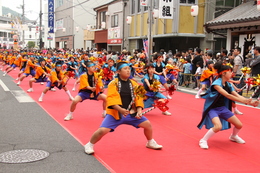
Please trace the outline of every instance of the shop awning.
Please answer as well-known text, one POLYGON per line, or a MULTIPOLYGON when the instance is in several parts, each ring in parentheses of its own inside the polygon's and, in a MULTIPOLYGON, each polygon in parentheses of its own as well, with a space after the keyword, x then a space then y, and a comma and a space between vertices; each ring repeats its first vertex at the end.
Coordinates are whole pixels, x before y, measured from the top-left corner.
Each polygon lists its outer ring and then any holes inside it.
POLYGON ((258 11, 256 5, 254 5, 254 1, 250 1, 245 3, 244 3, 222 15, 206 23, 204 26, 207 32, 213 32, 217 30, 240 28, 245 28, 256 27, 260 26, 260 11, 258 11))

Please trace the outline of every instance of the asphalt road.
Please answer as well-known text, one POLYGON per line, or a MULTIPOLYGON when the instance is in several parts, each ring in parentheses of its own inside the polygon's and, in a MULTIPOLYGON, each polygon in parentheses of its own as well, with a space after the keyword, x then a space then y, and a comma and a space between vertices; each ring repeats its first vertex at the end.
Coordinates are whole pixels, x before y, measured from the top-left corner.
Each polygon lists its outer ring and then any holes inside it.
POLYGON ((7 151, 23 149, 38 149, 46 151, 50 153, 49 157, 43 160, 35 162, 19 164, 14 164, 0 163, 0 173, 76 173, 104 173, 109 172, 95 157, 85 154, 83 146, 75 139, 54 120, 36 103, 30 99, 23 98, 24 102, 20 103, 13 94, 22 92, 20 87, 16 86, 12 78, 7 75, 6 77, 2 77, 2 71, 0 71, 0 79, 6 86, 0 87, 0 154, 7 151), (4 91, 8 89, 11 91, 4 91))

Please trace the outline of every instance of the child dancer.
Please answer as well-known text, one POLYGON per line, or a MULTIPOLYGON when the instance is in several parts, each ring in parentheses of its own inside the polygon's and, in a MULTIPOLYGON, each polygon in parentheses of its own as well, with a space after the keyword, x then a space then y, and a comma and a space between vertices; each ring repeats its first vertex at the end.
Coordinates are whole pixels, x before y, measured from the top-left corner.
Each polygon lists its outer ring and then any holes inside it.
POLYGON ((133 88, 139 85, 130 79, 129 80, 130 74, 130 68, 128 63, 124 62, 119 62, 117 65, 118 78, 116 78, 110 83, 108 87, 107 104, 107 114, 100 127, 92 136, 90 140, 84 147, 87 154, 93 154, 94 150, 93 148, 96 143, 105 135, 110 132, 113 132, 118 126, 122 124, 126 124, 131 125, 137 128, 143 128, 145 136, 148 141, 146 145, 147 148, 156 149, 160 149, 163 147, 157 144, 152 135, 152 127, 150 121, 146 117, 142 116, 143 103, 143 99, 140 97, 135 98, 133 94, 134 93, 133 88), (136 116, 134 117, 130 115, 129 106, 135 112, 137 112, 136 116), (132 106, 131 104, 134 98, 134 103, 132 106))
POLYGON ((26 91, 29 92, 33 92, 33 87, 32 89, 33 83, 38 83, 47 82, 48 80, 49 73, 51 72, 51 69, 48 68, 46 64, 46 60, 42 58, 40 59, 39 60, 40 67, 39 65, 36 69, 36 73, 35 77, 34 77, 29 80, 29 84, 30 88, 26 91))
MULTIPOLYGON (((152 88, 151 85, 155 82, 159 82, 160 78, 158 75, 154 74, 155 70, 154 66, 152 64, 148 64, 146 67, 147 73, 142 80, 144 86, 146 91, 147 91, 146 96, 147 96, 147 100, 145 100, 144 105, 145 103, 145 108, 148 108, 153 106, 155 98, 156 99, 166 99, 166 97, 158 91, 152 91, 156 88, 152 88)), ((167 111, 163 112, 162 113, 162 114, 167 115, 171 115, 171 113, 167 111)))
POLYGON ((104 78, 104 83, 106 89, 108 85, 113 79, 113 77, 116 71, 115 67, 114 66, 114 60, 110 58, 108 61, 108 63, 103 66, 104 78))
POLYGON ((202 84, 202 87, 201 88, 197 93, 195 97, 195 98, 199 99, 197 98, 200 98, 200 95, 204 89, 205 91, 208 85, 208 87, 212 84, 213 80, 213 77, 215 76, 213 76, 215 72, 214 71, 214 67, 213 69, 214 64, 213 61, 208 61, 207 64, 207 69, 203 71, 202 76, 201 74, 200 82, 201 80, 200 84, 202 84))
POLYGON ((20 77, 18 82, 17 83, 18 87, 19 86, 21 82, 22 82, 24 78, 29 76, 30 74, 33 78, 35 75, 35 68, 37 65, 35 63, 35 58, 34 56, 30 56, 30 57, 27 61, 26 66, 23 72, 24 72, 22 76, 20 77))
POLYGON ((101 79, 97 74, 95 71, 95 64, 91 62, 88 62, 87 65, 87 73, 81 75, 80 78, 80 83, 79 92, 77 96, 74 99, 70 107, 70 111, 69 114, 63 119, 66 121, 73 119, 73 112, 75 111, 76 107, 76 105, 80 102, 82 102, 87 99, 94 100, 102 100, 103 102, 103 110, 102 117, 105 117, 106 113, 106 95, 101 93, 101 92, 103 88, 103 84, 101 79))
POLYGON ((208 149, 208 145, 207 143, 208 139, 221 130, 225 130, 231 128, 230 123, 234 125, 233 132, 229 138, 231 141, 243 144, 245 141, 237 135, 242 127, 242 124, 238 118, 231 112, 232 106, 232 100, 240 102, 245 104, 249 104, 256 107, 259 103, 259 101, 252 102, 252 99, 248 99, 241 96, 235 91, 232 85, 228 82, 232 75, 232 68, 229 66, 222 65, 222 61, 215 63, 214 68, 217 70, 219 77, 217 80, 215 80, 207 92, 207 93, 202 97, 206 99, 205 101, 203 115, 202 119, 198 126, 201 129, 204 124, 209 131, 205 135, 199 142, 199 146, 204 149, 208 149))
POLYGON ((61 89, 65 89, 64 90, 68 95, 70 100, 74 100, 74 99, 71 95, 69 90, 66 87, 66 82, 68 81, 64 81, 64 78, 66 78, 63 72, 61 71, 62 67, 61 63, 58 63, 57 61, 55 69, 52 72, 51 70, 50 77, 50 81, 48 81, 46 87, 42 93, 39 99, 37 100, 40 102, 44 101, 43 100, 44 95, 48 92, 51 88, 56 87, 61 90, 61 89))

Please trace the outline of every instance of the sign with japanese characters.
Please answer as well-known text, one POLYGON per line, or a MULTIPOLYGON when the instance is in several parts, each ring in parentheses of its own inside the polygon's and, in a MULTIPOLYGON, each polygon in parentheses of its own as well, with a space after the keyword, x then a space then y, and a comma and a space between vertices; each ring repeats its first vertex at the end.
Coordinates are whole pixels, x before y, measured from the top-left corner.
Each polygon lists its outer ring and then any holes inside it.
POLYGON ((56 21, 56 29, 58 30, 62 30, 63 28, 63 19, 60 19, 56 21))
POLYGON ((49 33, 54 33, 54 0, 48 0, 48 21, 49 33))
POLYGON ((148 0, 140 0, 140 5, 143 6, 148 6, 148 0))
POLYGON ((174 0, 159 0, 159 18, 166 19, 173 19, 173 12, 174 0))

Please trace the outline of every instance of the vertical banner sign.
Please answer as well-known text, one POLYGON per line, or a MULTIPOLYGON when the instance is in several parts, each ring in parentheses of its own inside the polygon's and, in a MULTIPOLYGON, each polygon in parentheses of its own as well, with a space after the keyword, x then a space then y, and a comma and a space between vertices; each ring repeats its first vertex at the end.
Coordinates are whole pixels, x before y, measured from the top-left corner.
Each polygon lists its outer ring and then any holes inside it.
POLYGON ((49 33, 54 33, 54 0, 48 0, 48 21, 49 33))
POLYGON ((174 0, 159 0, 159 18, 166 19, 173 19, 173 12, 174 0))
POLYGON ((140 5, 143 6, 148 6, 148 0, 140 0, 140 5))
MULTIPOLYGON (((145 52, 146 56, 149 56, 148 55, 148 39, 143 39, 143 45, 145 52)), ((148 58, 149 57, 147 57, 147 58, 148 58)))

